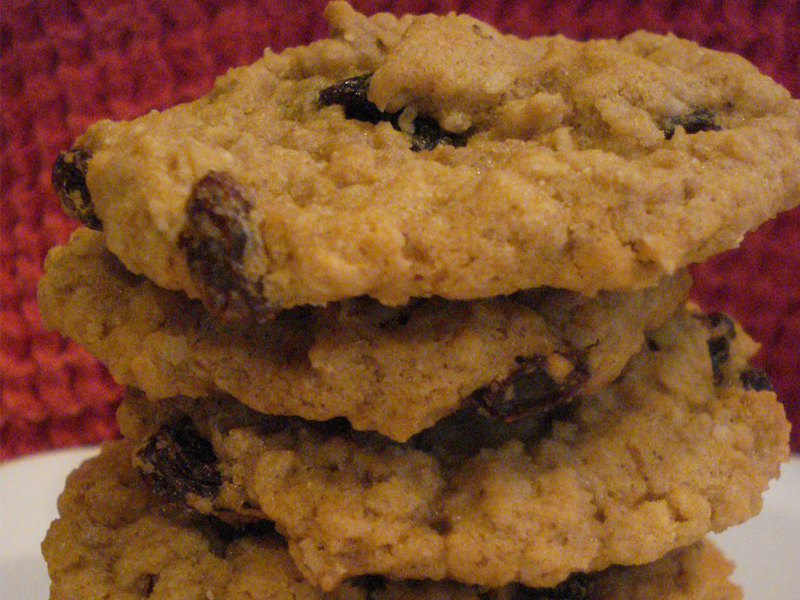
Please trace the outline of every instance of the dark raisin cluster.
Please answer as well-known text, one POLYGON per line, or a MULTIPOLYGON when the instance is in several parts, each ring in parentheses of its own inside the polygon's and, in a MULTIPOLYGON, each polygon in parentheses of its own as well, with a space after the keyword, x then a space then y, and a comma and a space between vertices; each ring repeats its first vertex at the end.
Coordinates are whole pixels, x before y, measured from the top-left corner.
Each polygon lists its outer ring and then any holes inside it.
MULTIPOLYGON (((730 344, 736 335, 736 327, 734 321, 729 317, 721 313, 711 313, 700 318, 708 328, 710 332, 710 336, 707 341, 713 376, 714 385, 721 385, 725 378, 724 368, 730 357, 730 344)), ((749 366, 739 374, 739 380, 745 389, 759 391, 772 390, 769 380, 764 371, 756 367, 749 366)))
POLYGON ((150 488, 160 496, 171 502, 185 504, 187 495, 191 494, 208 499, 215 498, 222 483, 221 476, 217 467, 217 458, 210 443, 200 435, 188 417, 183 417, 161 427, 137 453, 137 458, 140 463, 140 472, 150 488))
POLYGON ((671 118, 663 122, 661 128, 667 140, 671 139, 676 131, 677 127, 683 127, 687 134, 692 134, 704 131, 718 131, 722 129, 717 122, 714 112, 705 108, 697 108, 688 113, 671 118))
POLYGON ((474 396, 479 405, 496 418, 508 421, 513 421, 533 413, 543 413, 574 398, 579 393, 581 386, 589 379, 589 370, 584 360, 578 356, 569 356, 574 368, 562 382, 556 382, 546 370, 546 357, 542 356, 517 358, 518 367, 506 379, 494 382, 484 388, 475 392, 474 396))
POLYGON ((724 379, 724 367, 727 363, 730 357, 730 342, 736 337, 736 331, 735 324, 731 318, 721 313, 710 313, 710 314, 699 317, 709 330, 710 334, 707 343, 712 369, 713 379, 714 385, 720 385, 724 379))
MULTIPOLYGON (((347 79, 337 84, 324 89, 319 94, 319 102, 320 106, 341 105, 344 110, 345 118, 357 120, 375 124, 379 122, 390 122, 395 129, 400 130, 399 119, 402 111, 392 112, 380 111, 377 106, 368 100, 368 93, 371 74, 366 74, 347 79)), ((418 115, 413 121, 414 132, 411 137, 411 151, 431 150, 439 144, 445 144, 457 147, 466 145, 467 135, 448 132, 442 129, 436 120, 424 115, 418 115)))
POLYGON ((741 372, 739 377, 742 384, 746 390, 763 391, 772 391, 773 389, 770 381, 766 373, 760 368, 750 366, 748 368, 741 372))

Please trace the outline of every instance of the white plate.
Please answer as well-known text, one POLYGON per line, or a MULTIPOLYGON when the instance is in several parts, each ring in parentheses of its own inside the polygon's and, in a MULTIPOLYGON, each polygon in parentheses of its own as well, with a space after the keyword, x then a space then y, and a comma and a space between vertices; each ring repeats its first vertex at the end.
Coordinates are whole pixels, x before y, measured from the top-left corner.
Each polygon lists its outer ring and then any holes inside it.
MULTIPOLYGON (((0 600, 44 600, 48 594, 48 577, 40 551, 40 544, 50 522, 56 515, 56 498, 63 488, 65 476, 83 460, 97 453, 97 448, 83 448, 75 450, 59 451, 12 461, 0 467, 0 600)), ((788 600, 795 597, 800 586, 800 569, 797 562, 800 557, 800 457, 795 457, 782 468, 782 475, 765 496, 764 508, 759 516, 714 538, 726 553, 738 565, 733 579, 743 586, 747 600, 788 600)))
POLYGON ((57 514, 56 501, 63 488, 66 475, 84 460, 98 453, 97 447, 90 447, 50 452, 14 460, 0 466, 0 600, 45 600, 49 595, 49 579, 44 561, 40 552, 40 546, 49 525, 57 514))

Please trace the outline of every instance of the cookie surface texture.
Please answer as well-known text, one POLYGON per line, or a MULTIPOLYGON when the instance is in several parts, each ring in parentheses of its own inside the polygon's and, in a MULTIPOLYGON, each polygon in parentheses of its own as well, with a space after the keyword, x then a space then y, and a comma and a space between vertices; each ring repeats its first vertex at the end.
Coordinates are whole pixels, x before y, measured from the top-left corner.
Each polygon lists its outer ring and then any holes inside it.
POLYGON ((745 360, 754 350, 752 341, 729 320, 686 313, 651 334, 646 349, 633 357, 621 378, 595 396, 573 402, 544 422, 506 427, 476 414, 456 414, 401 445, 374 434, 354 431, 343 421, 316 423, 295 419, 264 417, 228 400, 149 402, 139 394, 131 394, 120 411, 120 427, 128 438, 142 440, 136 463, 158 492, 231 522, 269 519, 287 539, 290 552, 306 578, 324 589, 332 589, 348 577, 374 573, 394 578, 448 579, 494 587, 516 582, 535 587, 553 587, 574 572, 653 562, 671 550, 696 542, 706 534, 740 523, 760 512, 762 494, 788 454, 788 426, 782 407, 745 360), (188 473, 214 473, 213 482, 194 489, 204 478, 170 472, 176 455, 188 473))
POLYGON ((547 285, 592 295, 600 290, 641 288, 682 267, 737 245, 744 233, 800 200, 800 103, 745 60, 669 36, 635 33, 621 40, 575 42, 561 37, 517 39, 466 16, 363 17, 343 3, 332 3, 326 11, 332 38, 273 54, 221 77, 207 97, 127 122, 102 121, 90 127, 56 166, 55 180, 67 211, 104 232, 106 245, 130 269, 169 289, 182 289, 222 316, 265 318, 277 309, 367 295, 387 305, 400 305, 415 297, 484 298, 547 285))
POLYGON ((325 593, 302 580, 279 537, 270 531, 226 531, 222 526, 160 505, 149 493, 131 466, 130 447, 117 441, 105 447, 101 455, 86 462, 69 477, 66 489, 59 500, 60 518, 53 523, 42 546, 52 580, 50 600, 209 600, 445 600, 574 600, 740 600, 740 590, 727 579, 733 567, 708 541, 676 552, 653 564, 631 568, 617 568, 571 581, 572 587, 537 591, 514 586, 489 591, 447 582, 389 582, 377 579, 348 581, 333 592, 325 593))
POLYGON ((345 416, 358 430, 375 430, 401 442, 469 403, 483 402, 502 418, 517 418, 601 389, 619 375, 629 358, 643 346, 646 332, 659 326, 686 300, 689 278, 680 273, 654 288, 637 292, 601 293, 593 299, 549 289, 478 301, 421 300, 407 307, 389 308, 367 298, 338 302, 327 307, 306 307, 283 311, 265 323, 225 322, 213 317, 198 301, 189 301, 184 295, 160 289, 144 278, 130 274, 106 249, 100 233, 82 230, 75 234, 68 246, 51 251, 39 289, 40 310, 45 322, 76 340, 109 366, 117 382, 139 388, 153 399, 181 395, 194 397, 227 394, 262 412, 322 420, 345 416))

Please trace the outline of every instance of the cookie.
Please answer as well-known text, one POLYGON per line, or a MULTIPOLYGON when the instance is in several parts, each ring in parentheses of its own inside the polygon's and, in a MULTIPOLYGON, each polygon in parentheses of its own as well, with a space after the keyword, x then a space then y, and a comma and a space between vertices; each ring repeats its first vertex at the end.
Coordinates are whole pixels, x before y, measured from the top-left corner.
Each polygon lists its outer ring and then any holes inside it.
POLYGON ((354 575, 376 574, 395 579, 446 579, 496 588, 514 582, 533 587, 554 587, 574 573, 653 562, 671 550, 696 542, 707 534, 745 521, 760 511, 761 495, 788 455, 789 424, 764 375, 745 363, 755 345, 728 317, 683 313, 649 335, 645 350, 633 357, 620 378, 594 397, 578 400, 538 419, 505 425, 471 410, 456 414, 401 445, 373 433, 353 431, 343 419, 323 423, 261 415, 231 401, 178 399, 155 403, 134 392, 123 403, 118 417, 123 435, 140 442, 135 462, 152 489, 164 497, 237 526, 274 520, 304 578, 328 591, 354 575))
POLYGON ((521 292, 508 297, 471 301, 420 300, 406 307, 388 308, 364 297, 323 306, 286 309, 265 323, 221 321, 183 294, 160 289, 143 277, 131 275, 105 247, 100 233, 78 230, 67 247, 51 250, 39 288, 40 310, 44 321, 77 341, 108 365, 117 382, 140 388, 152 398, 227 394, 264 413, 300 416, 315 421, 345 416, 357 429, 377 431, 401 442, 467 404, 479 404, 502 420, 511 420, 599 390, 619 375, 628 359, 644 344, 645 332, 659 327, 686 299, 690 279, 683 272, 662 282, 660 286, 638 292, 602 293, 590 300, 573 293, 549 289, 521 292))
POLYGON ((535 590, 514 586, 492 591, 447 582, 389 581, 378 578, 363 578, 346 582, 332 592, 325 593, 307 583, 296 570, 281 539, 269 528, 234 531, 213 520, 189 516, 155 501, 131 467, 129 446, 117 442, 107 445, 100 456, 86 462, 68 478, 66 489, 59 500, 60 517, 52 524, 42 547, 52 581, 50 600, 210 600, 404 600, 556 600, 740 600, 741 591, 726 579, 733 567, 708 541, 675 552, 653 564, 630 568, 616 568, 600 573, 578 576, 553 590, 535 590))
POLYGON ((502 34, 469 16, 363 17, 341 2, 326 8, 332 38, 275 54, 268 50, 259 62, 227 73, 204 98, 127 122, 102 121, 90 127, 54 165, 53 180, 66 211, 103 232, 106 245, 129 268, 165 288, 183 290, 222 316, 266 318, 279 309, 308 304, 317 305, 365 295, 391 306, 430 296, 462 300, 490 297, 547 285, 584 293, 645 287, 689 264, 737 245, 744 233, 800 200, 800 102, 742 58, 702 48, 674 37, 639 32, 620 40, 577 42, 556 36, 523 40, 502 34))

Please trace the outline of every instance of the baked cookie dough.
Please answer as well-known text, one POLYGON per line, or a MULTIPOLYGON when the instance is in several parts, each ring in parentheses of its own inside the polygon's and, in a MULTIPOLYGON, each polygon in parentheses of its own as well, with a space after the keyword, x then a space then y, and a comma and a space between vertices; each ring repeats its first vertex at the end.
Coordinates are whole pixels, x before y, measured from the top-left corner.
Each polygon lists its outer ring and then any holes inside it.
POLYGON ((622 39, 576 42, 558 36, 518 40, 467 16, 363 16, 337 1, 325 10, 332 38, 275 54, 268 50, 256 64, 228 72, 203 99, 125 122, 102 121, 90 127, 55 164, 53 181, 67 211, 104 233, 105 244, 133 272, 143 274, 160 286, 201 298, 216 315, 265 318, 278 309, 368 295, 387 305, 402 305, 415 297, 484 298, 547 285, 584 293, 649 286, 688 264, 737 245, 745 232, 800 201, 800 102, 739 56, 704 49, 684 39, 639 32, 622 39))
POLYGON ((268 529, 232 530, 213 520, 193 517, 155 501, 131 467, 129 446, 118 442, 107 445, 100 456, 86 462, 68 478, 66 490, 59 499, 60 518, 53 523, 42 546, 52 581, 50 600, 307 600, 607 600, 739 600, 742 592, 727 579, 733 567, 708 541, 680 550, 652 564, 639 567, 610 569, 601 573, 577 576, 553 590, 534 590, 515 585, 492 591, 448 582, 399 582, 367 577, 346 582, 327 594, 305 582, 294 566, 281 539, 268 529))
POLYGON ((198 302, 156 286, 146 279, 129 273, 103 245, 101 234, 84 229, 75 233, 68 246, 50 252, 39 287, 39 306, 44 321, 84 346, 107 365, 118 382, 139 388, 153 399, 182 395, 193 397, 227 394, 262 412, 322 420, 344 416, 359 430, 374 430, 401 442, 466 404, 478 403, 501 419, 513 419, 598 390, 618 376, 627 361, 643 345, 646 332, 660 326, 687 298, 689 279, 684 272, 663 281, 660 286, 637 292, 601 293, 593 299, 551 289, 522 292, 506 297, 475 301, 420 300, 406 307, 390 308, 365 298, 344 301, 324 307, 304 307, 283 311, 267 322, 226 322, 215 318, 198 302))
POLYGON ((376 434, 353 431, 344 420, 316 423, 294 418, 269 417, 229 401, 179 399, 155 403, 134 392, 123 403, 118 416, 123 435, 140 442, 135 462, 153 489, 166 498, 236 525, 272 520, 305 578, 327 591, 356 575, 376 574, 395 579, 445 579, 495 588, 514 582, 534 587, 552 587, 575 573, 653 562, 668 552, 750 518, 760 511, 762 494, 788 455, 789 424, 763 373, 746 365, 755 345, 729 318, 685 313, 649 335, 645 349, 633 357, 620 378, 594 397, 578 400, 533 423, 482 422, 480 413, 456 414, 401 445, 376 434))

